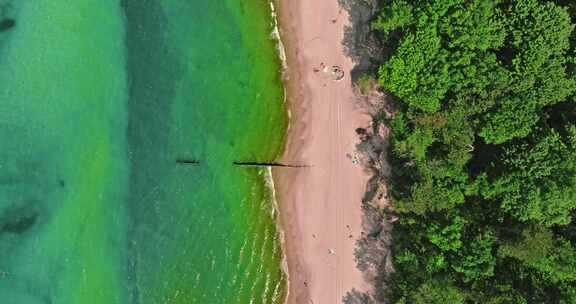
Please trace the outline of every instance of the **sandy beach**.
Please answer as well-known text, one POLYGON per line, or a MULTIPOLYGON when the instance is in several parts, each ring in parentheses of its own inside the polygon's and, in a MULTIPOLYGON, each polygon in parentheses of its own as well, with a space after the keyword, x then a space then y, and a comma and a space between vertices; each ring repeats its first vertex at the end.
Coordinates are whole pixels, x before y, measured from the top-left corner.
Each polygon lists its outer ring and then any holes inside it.
POLYGON ((281 36, 285 44, 287 60, 286 81, 288 102, 291 116, 286 149, 281 163, 310 166, 306 168, 280 168, 273 171, 280 208, 280 224, 285 234, 285 244, 290 282, 288 304, 331 304, 340 303, 347 292, 354 288, 365 291, 368 285, 357 268, 354 256, 355 242, 360 237, 362 216, 361 203, 368 177, 360 165, 354 162, 355 144, 359 141, 354 129, 369 126, 369 116, 355 106, 353 89, 349 73, 354 64, 345 54, 342 43, 345 26, 349 23, 347 12, 339 7, 338 0, 309 1, 303 0, 276 0, 281 36), (330 72, 332 66, 340 66, 346 75, 341 81, 334 81, 330 72))

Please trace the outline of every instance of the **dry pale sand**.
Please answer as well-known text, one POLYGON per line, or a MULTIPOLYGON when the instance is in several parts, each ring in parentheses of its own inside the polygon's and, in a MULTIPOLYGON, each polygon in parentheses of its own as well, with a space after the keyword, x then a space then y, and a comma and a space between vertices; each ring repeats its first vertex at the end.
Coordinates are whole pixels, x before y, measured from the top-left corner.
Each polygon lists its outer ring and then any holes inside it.
POLYGON ((312 167, 295 169, 288 168, 274 169, 274 176, 280 208, 280 220, 284 233, 290 283, 288 303, 301 304, 330 304, 341 303, 344 295, 351 289, 366 290, 368 285, 357 268, 354 256, 355 242, 360 237, 362 216, 361 203, 368 177, 359 165, 354 165, 347 154, 353 155, 358 138, 355 133, 355 128, 368 126, 370 117, 355 107, 353 90, 349 74, 354 63, 345 55, 342 43, 345 27, 348 23, 348 13, 339 7, 338 0, 276 0, 280 27, 280 33, 286 48, 287 62, 286 81, 291 120, 286 150, 282 162, 290 164, 306 164, 312 167), (328 67, 339 65, 346 73, 345 78, 338 82, 332 80, 328 73, 322 72, 322 64, 328 67))

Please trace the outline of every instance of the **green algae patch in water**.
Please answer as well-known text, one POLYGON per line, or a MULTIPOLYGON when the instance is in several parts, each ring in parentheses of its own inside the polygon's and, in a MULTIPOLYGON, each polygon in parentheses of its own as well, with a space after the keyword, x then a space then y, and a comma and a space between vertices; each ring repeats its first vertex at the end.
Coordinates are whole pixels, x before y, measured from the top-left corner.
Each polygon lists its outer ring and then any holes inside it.
POLYGON ((125 265, 125 214, 122 202, 127 191, 126 141, 125 134, 127 93, 125 74, 124 25, 119 3, 113 0, 39 0, 35 1, 3 1, 14 21, 14 27, 2 34, 0 50, 0 208, 0 268, 4 274, 0 279, 0 297, 3 304, 63 303, 126 303, 125 265))
POLYGON ((280 65, 272 32, 269 3, 265 1, 147 1, 125 0, 123 5, 127 18, 128 67, 130 83, 130 116, 129 137, 132 168, 130 210, 132 217, 132 268, 137 303, 282 303, 285 292, 285 279, 280 266, 282 256, 272 210, 270 190, 266 186, 262 169, 244 169, 233 166, 234 161, 273 160, 281 150, 286 121, 280 77, 280 65), (201 163, 197 166, 176 165, 175 159, 194 159, 201 163))

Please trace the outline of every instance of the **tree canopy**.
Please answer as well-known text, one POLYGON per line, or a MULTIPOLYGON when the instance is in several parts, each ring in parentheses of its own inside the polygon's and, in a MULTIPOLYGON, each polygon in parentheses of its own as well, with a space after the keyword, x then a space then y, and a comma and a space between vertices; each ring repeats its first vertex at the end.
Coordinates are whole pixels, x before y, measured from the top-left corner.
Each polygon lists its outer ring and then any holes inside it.
POLYGON ((576 208, 576 109, 575 44, 576 4, 570 1, 516 0, 434 0, 428 1, 392 0, 384 4, 372 27, 393 51, 378 68, 379 84, 389 95, 395 106, 395 114, 389 118, 392 168, 390 192, 394 207, 401 218, 394 228, 394 261, 397 271, 390 278, 388 297, 396 303, 576 303, 576 226, 573 220, 576 208))

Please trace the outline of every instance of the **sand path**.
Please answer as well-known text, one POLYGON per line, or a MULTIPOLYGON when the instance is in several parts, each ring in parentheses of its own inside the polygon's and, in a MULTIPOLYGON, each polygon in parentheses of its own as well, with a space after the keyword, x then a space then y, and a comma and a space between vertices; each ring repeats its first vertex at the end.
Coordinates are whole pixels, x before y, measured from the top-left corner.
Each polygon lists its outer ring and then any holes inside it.
POLYGON ((280 207, 280 221, 285 232, 290 282, 289 304, 339 304, 346 292, 354 288, 365 291, 367 285, 356 267, 354 256, 355 242, 360 237, 362 215, 361 202, 368 176, 348 155, 353 155, 358 138, 355 133, 356 127, 367 127, 370 117, 355 107, 353 91, 349 73, 354 64, 345 55, 342 43, 344 28, 348 23, 348 13, 341 8, 336 0, 311 1, 307 0, 277 0, 281 36, 286 46, 288 67, 287 74, 288 97, 292 116, 286 150, 282 162, 293 164, 306 164, 312 167, 297 169, 275 169, 274 174, 280 207), (329 69, 336 64, 345 71, 345 78, 339 82, 331 79, 329 69))

